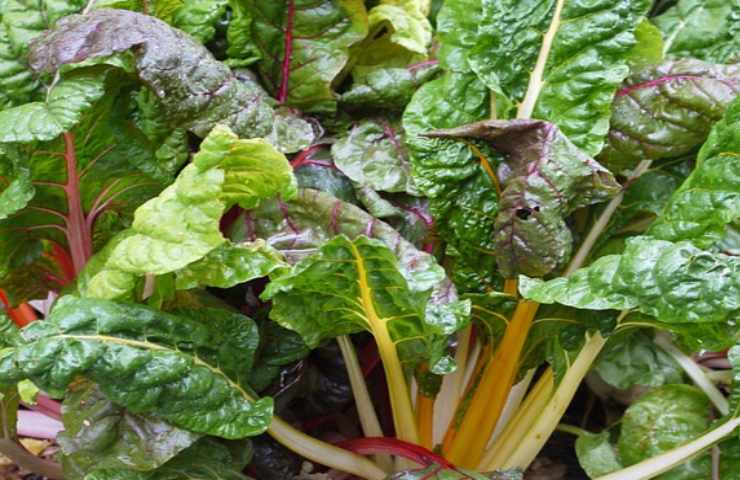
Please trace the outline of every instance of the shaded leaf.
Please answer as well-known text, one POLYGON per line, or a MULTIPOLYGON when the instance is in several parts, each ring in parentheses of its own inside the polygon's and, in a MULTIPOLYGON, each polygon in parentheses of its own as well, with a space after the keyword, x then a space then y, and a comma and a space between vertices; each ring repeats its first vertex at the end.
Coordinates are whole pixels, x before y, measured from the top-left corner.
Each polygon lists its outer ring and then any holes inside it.
POLYGON ((497 121, 491 120, 451 129, 432 132, 432 136, 482 139, 505 156, 510 171, 506 173, 499 211, 496 219, 494 239, 497 263, 503 276, 512 277, 519 273, 542 276, 562 267, 571 257, 573 238, 564 218, 578 208, 603 201, 618 192, 619 186, 611 173, 581 151, 554 125, 546 122, 530 120, 497 121))
POLYGON ((439 65, 437 61, 425 61, 403 67, 357 66, 352 70, 353 83, 350 89, 342 94, 340 98, 341 105, 353 109, 368 108, 375 109, 402 110, 411 99, 414 93, 421 85, 435 76, 439 71, 439 65))
POLYGON ((590 478, 597 478, 601 476, 623 468, 618 456, 616 449, 611 443, 609 431, 604 431, 597 434, 588 432, 578 436, 575 445, 576 454, 580 465, 586 472, 590 478))
POLYGON ((522 475, 520 472, 514 471, 498 473, 488 473, 484 474, 458 468, 450 469, 437 465, 432 465, 428 467, 420 470, 408 471, 395 474, 388 477, 388 480, 522 480, 522 475))
POLYGON ((346 65, 349 58, 349 47, 363 39, 367 33, 367 19, 364 5, 361 0, 320 1, 296 0, 278 0, 270 2, 249 0, 245 3, 252 17, 252 37, 263 58, 258 66, 262 78, 271 94, 281 103, 308 111, 329 112, 336 110, 336 97, 333 91, 333 82, 346 65))
POLYGON ((45 322, 33 322, 22 331, 23 342, 0 355, 0 382, 5 384, 28 378, 45 391, 61 392, 80 375, 97 383, 108 398, 133 413, 150 414, 186 430, 232 438, 238 438, 264 433, 273 414, 271 399, 252 400, 237 379, 242 375, 240 359, 251 356, 255 339, 243 330, 250 320, 237 314, 226 316, 201 313, 179 316, 159 312, 139 305, 78 298, 67 296, 59 300, 45 322))
POLYGON ((56 438, 62 450, 62 459, 66 478, 84 478, 87 473, 99 469, 128 468, 141 471, 153 470, 171 459, 198 439, 200 435, 176 428, 160 420, 141 415, 133 414, 114 404, 94 385, 86 383, 71 386, 62 406, 63 421, 65 429, 56 438))

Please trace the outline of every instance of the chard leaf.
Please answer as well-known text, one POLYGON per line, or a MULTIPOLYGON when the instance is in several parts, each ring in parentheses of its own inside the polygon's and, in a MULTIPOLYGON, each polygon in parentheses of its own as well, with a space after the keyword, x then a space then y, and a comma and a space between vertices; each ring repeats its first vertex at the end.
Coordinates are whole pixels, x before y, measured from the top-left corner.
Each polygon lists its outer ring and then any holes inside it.
POLYGON ((158 0, 155 4, 155 15, 175 27, 187 33, 204 44, 213 39, 216 32, 216 24, 226 13, 227 0, 158 0))
MULTIPOLYGON (((397 349, 402 362, 410 372, 420 363, 427 362, 434 373, 443 373, 451 359, 446 358, 447 337, 465 325, 470 308, 468 302, 453 302, 442 305, 430 303, 432 290, 429 286, 407 281, 399 266, 399 261, 393 251, 380 241, 361 236, 353 240, 341 235, 325 243, 317 253, 297 263, 290 272, 273 276, 262 297, 273 302, 270 317, 283 326, 299 333, 310 348, 314 348, 324 340, 368 330, 376 339, 381 349, 397 349)), ((428 275, 445 276, 440 266, 428 275)))
POLYGON ((688 242, 675 243, 639 236, 627 239, 625 251, 620 255, 607 255, 596 260, 590 266, 578 270, 568 278, 562 277, 547 281, 520 276, 520 291, 524 297, 542 303, 558 303, 574 307, 596 310, 611 309, 636 309, 662 322, 677 323, 730 322, 740 309, 740 260, 735 257, 700 250, 688 242))
POLYGON ((579 149, 554 125, 547 122, 531 120, 497 121, 491 120, 451 129, 432 132, 431 136, 481 139, 506 156, 508 168, 495 225, 494 244, 498 266, 503 276, 511 278, 520 273, 536 276, 543 276, 564 266, 571 256, 573 238, 564 218, 578 208, 603 201, 619 191, 619 185, 609 172, 579 149))
POLYGON ((265 239, 269 245, 281 252, 289 263, 294 264, 318 251, 323 244, 339 234, 353 239, 363 236, 378 240, 391 250, 399 260, 402 273, 413 290, 418 291, 434 290, 432 301, 436 303, 454 302, 457 298, 455 289, 440 269, 432 255, 417 249, 389 225, 376 219, 363 210, 323 192, 302 188, 293 200, 265 202, 259 209, 247 213, 243 220, 247 227, 243 234, 245 240, 265 239))
MULTIPOLYGON (((700 436, 710 425, 709 418, 710 404, 708 398, 697 388, 687 385, 667 385, 652 390, 643 396, 628 408, 621 422, 621 431, 618 444, 619 456, 625 466, 629 466, 684 444, 700 436)), ((659 477, 663 480, 681 478, 708 478, 710 470, 709 456, 705 454, 698 458, 691 460, 659 477)))
POLYGON ((664 59, 663 48, 663 36, 660 30, 649 20, 646 18, 639 23, 634 32, 636 43, 630 52, 628 57, 628 61, 631 71, 637 68, 645 67, 649 65, 656 65, 662 63, 664 59))
POLYGON ((635 43, 634 30, 648 12, 651 2, 644 0, 607 0, 593 1, 571 0, 526 1, 510 0, 483 0, 483 10, 477 42, 468 57, 470 64, 487 86, 514 104, 522 102, 517 116, 523 118, 534 117, 555 123, 574 144, 592 156, 600 151, 608 129, 612 98, 619 84, 628 74, 627 57, 635 43))
POLYGON ((411 168, 405 148, 402 144, 402 138, 388 122, 366 120, 352 127, 346 135, 341 137, 332 145, 331 152, 336 166, 349 178, 354 182, 362 186, 367 186, 375 191, 417 193, 410 172, 411 168))
POLYGON ((245 4, 239 0, 230 0, 229 5, 232 15, 226 33, 228 45, 226 52, 228 59, 224 62, 233 67, 244 67, 252 64, 260 59, 260 52, 252 38, 251 32, 253 18, 252 14, 245 4))
POLYGON ((6 313, 4 307, 0 311, 0 347, 13 346, 20 338, 18 331, 18 329, 6 313))
POLYGON ((590 478, 597 478, 612 472, 623 468, 618 456, 615 446, 611 444, 609 431, 607 430, 597 434, 587 432, 578 436, 575 445, 576 454, 580 465, 586 472, 590 478))
POLYGON ((240 472, 245 468, 244 454, 240 452, 235 453, 235 448, 217 441, 211 438, 204 438, 193 445, 156 470, 145 472, 117 469, 102 469, 93 471, 84 477, 84 480, 251 480, 240 472))
POLYGON ((60 299, 44 322, 34 322, 22 330, 22 342, 0 356, 0 383, 4 384, 29 379, 48 392, 61 392, 78 377, 83 376, 98 384, 106 397, 136 414, 150 414, 183 429, 229 438, 240 438, 264 433, 273 414, 271 399, 253 400, 244 389, 247 385, 240 381, 246 377, 255 346, 254 325, 246 316, 204 311, 179 316, 160 312, 138 305, 66 296, 60 299))
POLYGON ((414 93, 421 85, 435 76, 439 71, 439 62, 432 60, 401 67, 365 66, 357 66, 352 70, 353 86, 341 95, 340 100, 341 105, 352 109, 373 108, 392 110, 402 110, 410 101, 414 93))
POLYGON ((632 169, 641 161, 677 157, 688 153, 704 142, 712 124, 721 118, 727 107, 740 91, 740 68, 736 65, 714 65, 695 60, 680 60, 642 69, 630 76, 616 94, 607 145, 598 160, 615 172, 622 172, 632 169))
POLYGON ((740 99, 729 106, 724 118, 714 126, 698 155, 695 168, 691 174, 671 198, 662 213, 647 232, 654 237, 671 241, 689 240, 700 248, 709 248, 725 235, 726 227, 740 219, 740 99))
POLYGON ((333 82, 348 63, 350 47, 367 36, 367 19, 364 5, 361 0, 320 1, 298 0, 279 0, 268 2, 256 0, 247 0, 246 5, 252 17, 252 36, 260 52, 262 59, 258 65, 261 76, 271 94, 281 103, 308 111, 329 112, 336 110, 337 99, 333 90, 333 82))
POLYGON ((740 48, 740 3, 736 0, 679 0, 676 4, 657 17, 652 19, 665 36, 664 52, 668 56, 674 58, 689 57, 719 63, 730 63, 735 59, 740 48))
POLYGON ((387 39, 391 44, 399 45, 410 52, 425 56, 432 39, 432 28, 427 16, 429 8, 428 0, 379 0, 381 1, 368 12, 368 18, 369 42, 363 42, 363 48, 373 48, 373 43, 383 43, 384 37, 378 38, 378 34, 384 30, 388 30, 387 39))
POLYGON ((200 151, 194 155, 193 160, 178 176, 176 180, 157 197, 150 200, 136 210, 131 228, 122 232, 89 268, 88 278, 81 290, 85 295, 100 298, 117 298, 131 294, 137 275, 153 274, 160 275, 179 270, 199 260, 226 242, 219 228, 220 219, 227 209, 237 204, 244 208, 254 208, 263 200, 279 195, 289 198, 295 194, 295 182, 288 161, 264 140, 241 140, 226 127, 216 126, 202 143, 200 151))
POLYGON ((208 50, 188 36, 155 18, 130 11, 106 9, 99 9, 82 16, 78 15, 67 16, 51 31, 46 33, 35 42, 30 53, 30 64, 37 71, 53 72, 63 65, 106 56, 131 50, 135 59, 138 76, 159 98, 172 124, 189 130, 204 138, 216 124, 225 124, 239 135, 252 138, 267 135, 272 129, 272 110, 255 87, 238 81, 226 65, 215 60, 208 50))
POLYGON ((16 54, 16 46, 12 44, 9 36, 7 27, 2 21, 2 16, 0 13, 0 109, 6 108, 24 103, 32 98, 33 94, 38 90, 39 83, 33 76, 31 71, 21 55, 16 54))
POLYGON ((45 100, 28 103, 12 108, 0 111, 0 143, 47 141, 54 139, 77 124, 85 112, 91 109, 93 105, 104 94, 104 75, 97 69, 85 69, 68 74, 56 85, 49 92, 45 100))
POLYGON ((227 288, 259 278, 266 277, 272 272, 286 265, 282 259, 282 255, 274 249, 265 244, 261 239, 255 242, 237 244, 225 243, 213 250, 201 259, 176 272, 176 289, 189 289, 204 286, 227 288))
POLYGON ((62 408, 62 417, 65 429, 56 438, 62 450, 62 459, 66 479, 84 479, 86 473, 101 469, 127 468, 143 471, 153 470, 170 460, 180 452, 194 443, 200 435, 176 428, 158 419, 131 413, 125 409, 112 403, 95 385, 83 382, 72 386, 66 396, 62 408))
POLYGON ((402 472, 389 476, 387 480, 521 480, 522 476, 521 472, 514 471, 490 473, 485 474, 459 468, 449 469, 435 464, 423 469, 410 471, 402 472))
POLYGON ((594 364, 593 369, 605 382, 619 389, 627 389, 637 385, 656 387, 663 385, 682 382, 683 372, 679 365, 666 353, 661 348, 656 348, 651 334, 641 330, 632 330, 622 334, 618 333, 610 337, 605 347, 594 364))
POLYGON ((35 190, 32 184, 31 173, 28 167, 21 164, 15 152, 6 152, 0 145, 0 221, 4 220, 18 211, 23 209, 34 196, 35 190))

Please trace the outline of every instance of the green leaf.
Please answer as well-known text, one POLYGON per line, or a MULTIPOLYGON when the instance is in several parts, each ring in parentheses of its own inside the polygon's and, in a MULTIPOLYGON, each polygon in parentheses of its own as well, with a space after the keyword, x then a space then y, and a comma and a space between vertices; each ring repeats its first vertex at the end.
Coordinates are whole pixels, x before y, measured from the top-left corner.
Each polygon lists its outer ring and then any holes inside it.
POLYGON ((599 157, 599 161, 615 172, 624 172, 634 168, 641 160, 657 160, 685 155, 704 142, 714 122, 718 121, 740 90, 740 67, 736 65, 714 65, 690 59, 676 61, 642 69, 630 76, 617 93, 613 107, 608 143, 599 157))
POLYGON ((605 309, 635 309, 668 323, 721 322, 731 320, 740 308, 740 262, 737 258, 700 250, 687 242, 674 243, 645 237, 628 238, 623 255, 607 255, 596 260, 588 267, 577 270, 572 276, 545 281, 520 276, 520 292, 526 298, 542 303, 559 303, 577 308, 600 310, 605 309))
POLYGON ((29 100, 37 90, 39 86, 39 82, 34 78, 30 69, 24 60, 22 56, 18 54, 16 46, 11 43, 6 25, 2 21, 2 17, 0 13, 0 109, 4 109, 10 107, 22 104, 29 100))
POLYGON ((736 0, 679 0, 676 4, 653 20, 663 33, 666 39, 664 46, 664 51, 669 57, 678 58, 689 57, 719 63, 730 63, 735 59, 740 48, 740 38, 738 34, 740 27, 740 3, 736 0))
POLYGON ((254 208, 263 200, 280 195, 287 199, 293 196, 296 189, 290 166, 285 157, 262 139, 241 140, 226 127, 216 126, 202 143, 200 151, 194 155, 193 160, 178 176, 176 180, 157 197, 147 202, 136 210, 131 228, 121 233, 88 267, 88 279, 80 288, 85 295, 100 298, 118 298, 128 295, 133 289, 136 276, 151 274, 161 275, 179 270, 199 260, 226 242, 220 231, 219 222, 226 210, 236 204, 244 208, 254 208))
POLYGON ((187 449, 157 470, 149 472, 140 472, 131 470, 107 469, 94 471, 84 477, 84 480, 251 480, 240 472, 244 469, 243 454, 238 451, 235 455, 234 448, 210 438, 204 438, 187 449))
POLYGON ((172 3, 171 6, 165 7, 167 12, 166 17, 160 17, 171 25, 189 34, 204 44, 213 39, 216 33, 216 23, 226 14, 227 0, 170 0, 164 1, 160 0, 156 2, 157 11, 161 8, 161 4, 172 3))
POLYGON ((33 322, 22 331, 23 342, 0 356, 0 383, 6 384, 28 378, 46 391, 59 393, 78 377, 83 376, 98 384, 105 395, 114 402, 137 414, 150 414, 186 430, 229 438, 240 438, 264 433, 272 416, 272 402, 269 398, 253 401, 244 389, 247 385, 239 382, 239 377, 246 377, 242 364, 250 365, 256 339, 244 326, 253 325, 249 319, 240 315, 200 311, 178 316, 159 312, 139 305, 78 298, 68 296, 60 299, 44 322, 33 322))
MULTIPOLYGON (((446 337, 465 325, 469 311, 469 302, 452 302, 442 306, 429 303, 431 290, 427 284, 425 290, 407 280, 399 268, 397 256, 380 241, 361 236, 352 241, 342 234, 325 243, 317 253, 297 263, 291 272, 273 277, 262 297, 273 301, 270 317, 285 327, 297 331, 311 348, 325 340, 366 330, 373 334, 383 348, 398 349, 402 361, 412 370, 419 362, 428 362, 433 372, 445 362, 446 337)), ((444 276, 440 267, 436 267, 435 275, 444 276)))
POLYGON ((12 108, 0 111, 0 143, 19 142, 45 141, 52 140, 71 128, 79 121, 81 117, 104 93, 104 77, 99 70, 94 69, 90 70, 84 69, 64 76, 62 80, 51 89, 45 100, 28 103, 12 108))
POLYGON ((679 365, 667 354, 662 349, 656 348, 651 334, 642 330, 629 330, 624 333, 619 333, 610 337, 605 347, 594 364, 593 369, 605 382, 619 389, 627 389, 637 385, 656 387, 667 384, 681 383, 683 378, 683 372, 679 365))
POLYGON ((700 248, 709 248, 720 240, 725 234, 727 226, 740 220, 740 100, 736 100, 729 106, 724 118, 715 125, 698 155, 695 168, 691 174, 671 198, 660 216, 648 232, 651 236, 671 241, 689 240, 700 248))
POLYGON ((233 67, 242 67, 250 65, 261 59, 259 51, 251 36, 252 15, 246 5, 239 0, 230 0, 229 4, 232 16, 226 31, 228 46, 226 53, 228 57, 225 63, 233 67))
POLYGON ((286 154, 295 153, 305 149, 311 146, 317 138, 314 128, 314 124, 302 118, 289 109, 283 108, 275 112, 273 128, 266 140, 276 147, 280 152, 286 154))
POLYGON ((115 53, 131 51, 135 59, 138 76, 158 97, 172 125, 187 129, 204 138, 217 123, 226 125, 239 135, 248 138, 266 136, 272 129, 273 111, 256 87, 239 81, 226 65, 215 60, 209 51, 190 37, 156 18, 125 10, 99 9, 82 16, 76 15, 67 17, 53 30, 47 33, 35 43, 30 53, 30 63, 34 70, 52 72, 63 65, 84 60, 110 56, 115 53), (98 34, 89 35, 93 30, 98 34))
POLYGON ((649 19, 643 19, 636 28, 634 33, 635 35, 636 43, 630 52, 628 57, 628 61, 631 70, 637 68, 660 64, 664 59, 664 55, 663 50, 664 46, 662 33, 649 19))
MULTIPOLYGON (((710 403, 706 396, 697 388, 687 385, 667 385, 652 390, 643 396, 628 408, 621 422, 621 430, 618 446, 620 459, 627 466, 637 463, 684 444, 700 436, 710 425, 709 419, 710 403)), ((708 454, 691 461, 657 478, 665 479, 685 479, 708 478, 710 469, 708 454)))
POLYGON ((599 1, 569 0, 528 1, 508 0, 483 0, 483 15, 480 20, 479 37, 474 49, 469 53, 470 64, 487 86, 515 104, 525 101, 518 116, 539 118, 556 124, 573 143, 591 156, 600 151, 608 129, 612 98, 618 86, 628 73, 627 57, 635 43, 634 30, 647 13, 651 2, 644 0, 603 0, 599 1))
POLYGON ((618 192, 620 187, 611 173, 580 150, 552 123, 532 120, 498 121, 490 120, 451 129, 434 131, 429 135, 437 137, 470 138, 483 140, 506 157, 508 167, 498 213, 495 223, 494 248, 499 269, 504 277, 512 278, 519 273, 536 276, 543 276, 565 266, 571 255, 573 238, 564 218, 578 208, 603 201, 618 192))
POLYGON ((6 313, 4 307, 0 311, 0 347, 4 347, 13 346, 20 338, 18 329, 6 313))
MULTIPOLYGON (((0 439, 15 440, 17 424, 17 415, 20 399, 16 386, 8 387, 3 386, 0 390, 0 439)), ((0 355, 2 355, 2 350, 0 350, 0 355)))
POLYGON ((435 76, 439 71, 439 63, 435 61, 427 61, 409 65, 405 67, 357 66, 352 70, 353 83, 350 89, 342 94, 340 98, 341 105, 354 109, 368 108, 373 109, 401 110, 408 104, 416 90, 423 84, 435 76))
POLYGON ((26 207, 28 203, 33 197, 35 193, 31 178, 31 173, 28 167, 21 164, 16 152, 5 151, 0 145, 0 221, 4 220, 18 211, 26 207))
POLYGON ((176 428, 160 420, 143 415, 134 414, 111 402, 95 385, 88 383, 80 383, 72 386, 66 396, 62 406, 62 417, 65 429, 56 438, 62 450, 62 459, 66 478, 83 479, 86 474, 95 470, 125 468, 141 471, 153 470, 170 460, 180 452, 194 443, 200 435, 176 428))
POLYGON ((398 45, 411 52, 425 56, 432 39, 432 28, 427 16, 428 4, 426 0, 379 0, 381 1, 368 12, 369 41, 363 42, 363 48, 373 48, 373 43, 378 41, 378 33, 387 30, 386 34, 390 43, 398 45))
POLYGON ((228 288, 258 278, 266 277, 274 271, 285 266, 284 262, 280 253, 265 244, 261 239, 255 242, 239 244, 223 244, 215 249, 199 260, 176 272, 176 289, 187 289, 206 286, 222 288, 228 288))
POLYGON ((297 0, 279 0, 268 2, 248 0, 246 6, 252 17, 252 37, 260 52, 262 59, 258 65, 260 74, 268 89, 281 103, 308 111, 329 112, 336 110, 336 96, 333 90, 333 83, 349 60, 349 48, 367 36, 367 16, 362 0, 317 1, 297 0))
POLYGON ((388 122, 366 120, 353 126, 346 135, 340 137, 331 147, 332 156, 337 167, 354 182, 362 186, 366 186, 376 191, 393 192, 404 192, 414 195, 416 191, 410 172, 411 166, 400 135, 388 122))
POLYGON ((575 445, 576 454, 580 465, 586 472, 590 478, 596 478, 601 476, 623 468, 615 448, 611 443, 609 431, 604 431, 597 434, 587 432, 578 436, 575 445))

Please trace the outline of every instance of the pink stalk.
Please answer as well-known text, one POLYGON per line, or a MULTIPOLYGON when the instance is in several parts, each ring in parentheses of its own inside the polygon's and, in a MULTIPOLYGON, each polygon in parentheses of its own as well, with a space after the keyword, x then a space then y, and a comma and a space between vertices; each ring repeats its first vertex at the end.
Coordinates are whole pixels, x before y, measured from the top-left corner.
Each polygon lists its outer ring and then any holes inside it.
POLYGON ((40 439, 55 440, 58 433, 64 429, 63 425, 60 421, 50 417, 40 412, 24 410, 18 410, 17 430, 18 436, 36 438, 40 439))

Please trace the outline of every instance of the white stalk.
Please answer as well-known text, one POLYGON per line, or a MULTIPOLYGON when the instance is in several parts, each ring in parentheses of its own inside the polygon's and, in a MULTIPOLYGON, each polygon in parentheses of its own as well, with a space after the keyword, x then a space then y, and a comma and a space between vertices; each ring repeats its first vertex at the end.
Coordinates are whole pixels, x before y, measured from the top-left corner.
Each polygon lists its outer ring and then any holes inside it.
POLYGON ((740 425, 740 418, 733 418, 715 429, 686 444, 621 470, 597 478, 596 480, 646 480, 651 479, 681 464, 690 458, 700 453, 725 437, 733 433, 740 425))
POLYGON ((716 408, 723 416, 729 414, 730 410, 729 402, 722 393, 707 376, 701 368, 688 356, 682 352, 673 344, 669 335, 663 331, 656 334, 655 343, 672 357, 682 368, 691 379, 707 396, 716 408))
POLYGON ((442 443, 447 428, 455 414, 458 406, 459 399, 462 397, 465 386, 465 375, 469 359, 470 345, 471 326, 467 326, 458 336, 458 345, 455 357, 457 368, 453 373, 444 376, 440 390, 436 400, 437 405, 441 405, 445 407, 436 409, 435 414, 433 437, 433 444, 436 445, 442 443))
POLYGON ((518 383, 512 387, 503 410, 488 444, 488 448, 497 440, 519 408, 529 388, 535 373, 535 369, 529 369, 524 378, 518 383))
MULTIPOLYGON (((384 436, 361 369, 354 346, 350 338, 345 335, 336 337, 346 366, 355 402, 363 432, 365 437, 380 437, 384 436)), ((389 472, 392 471, 393 466, 390 458, 385 455, 380 455, 375 457, 375 461, 380 467, 389 472)))

